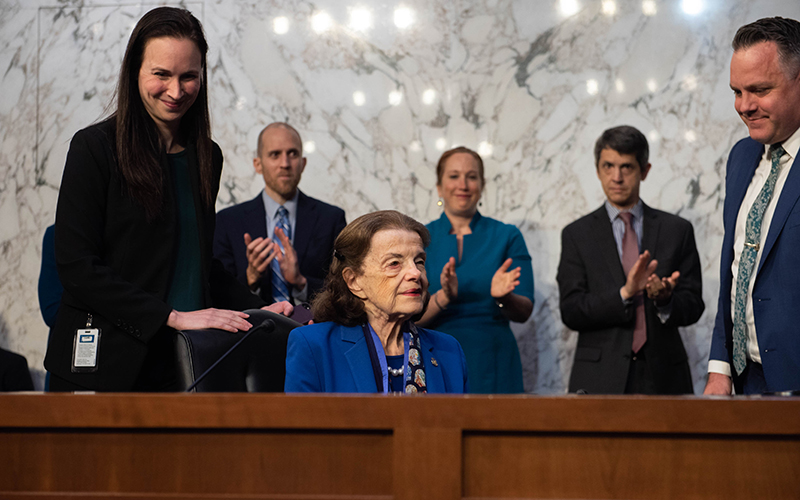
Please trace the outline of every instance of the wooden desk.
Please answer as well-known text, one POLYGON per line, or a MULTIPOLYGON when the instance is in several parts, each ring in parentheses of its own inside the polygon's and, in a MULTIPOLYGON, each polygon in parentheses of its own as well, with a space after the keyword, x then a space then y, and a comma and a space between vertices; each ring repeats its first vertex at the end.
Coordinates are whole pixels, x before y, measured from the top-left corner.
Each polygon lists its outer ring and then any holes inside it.
POLYGON ((745 398, 603 397, 575 396, 551 397, 433 396, 419 397, 256 394, 96 395, 24 394, 0 396, 0 499, 124 498, 129 499, 276 499, 395 498, 399 499, 510 498, 699 498, 703 499, 800 498, 800 399, 745 398))

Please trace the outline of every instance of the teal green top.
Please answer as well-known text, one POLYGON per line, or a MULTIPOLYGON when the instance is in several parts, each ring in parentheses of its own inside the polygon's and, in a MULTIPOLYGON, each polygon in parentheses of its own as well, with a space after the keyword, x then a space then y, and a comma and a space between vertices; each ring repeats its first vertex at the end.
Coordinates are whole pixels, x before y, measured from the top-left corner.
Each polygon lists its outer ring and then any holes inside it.
POLYGON ((490 293, 492 276, 507 258, 513 258, 511 269, 521 267, 520 283, 513 292, 533 300, 534 285, 531 259, 523 237, 518 228, 476 213, 469 225, 473 233, 463 237, 462 261, 458 261, 457 235, 451 234, 452 226, 444 212, 441 217, 426 226, 431 234, 431 243, 427 249, 426 267, 431 295, 441 289, 439 277, 443 267, 450 257, 455 257, 458 282, 458 297, 426 327, 450 334, 460 342, 466 357, 471 393, 523 393, 522 369, 518 348, 507 318, 503 314, 490 293))
POLYGON ((203 305, 202 270, 201 266, 200 243, 196 210, 189 170, 187 154, 185 150, 179 153, 167 155, 172 180, 173 194, 176 200, 178 224, 178 237, 174 270, 167 298, 168 303, 176 310, 182 312, 195 311, 201 309, 203 305))

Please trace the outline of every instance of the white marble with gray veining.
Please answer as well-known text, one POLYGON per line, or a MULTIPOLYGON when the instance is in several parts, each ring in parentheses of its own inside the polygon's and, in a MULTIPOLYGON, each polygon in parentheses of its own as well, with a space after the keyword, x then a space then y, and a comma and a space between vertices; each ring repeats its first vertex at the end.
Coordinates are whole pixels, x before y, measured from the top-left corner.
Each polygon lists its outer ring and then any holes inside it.
MULTIPOLYGON (((638 127, 650 138, 653 169, 642 187, 642 198, 652 206, 679 214, 694 223, 703 270, 706 311, 698 324, 683 330, 697 391, 702 388, 718 289, 718 254, 721 241, 722 182, 729 148, 747 132, 735 114, 728 79, 731 37, 739 25, 772 14, 800 19, 800 5, 794 0, 773 1, 429 0, 377 1, 202 0, 184 3, 204 24, 209 43, 209 83, 214 135, 227 159, 217 208, 252 198, 263 185, 251 166, 257 132, 268 122, 287 119, 302 132, 309 164, 300 187, 308 194, 345 208, 349 220, 371 210, 395 208, 426 222, 438 216, 435 164, 442 150, 458 145, 473 147, 485 156, 487 182, 481 212, 521 227, 533 259, 536 287, 534 314, 527 324, 516 326, 528 392, 564 393, 577 335, 560 324, 556 278, 561 228, 602 204, 603 194, 593 169, 593 143, 603 129, 622 123, 638 127), (699 4, 703 9, 695 15, 684 12, 699 4)), ((103 117, 112 95, 126 40, 138 17, 158 3, 0 0, 0 345, 26 355, 41 388, 47 331, 39 312, 36 293, 43 229, 53 222, 59 181, 68 144, 73 132, 103 117)))

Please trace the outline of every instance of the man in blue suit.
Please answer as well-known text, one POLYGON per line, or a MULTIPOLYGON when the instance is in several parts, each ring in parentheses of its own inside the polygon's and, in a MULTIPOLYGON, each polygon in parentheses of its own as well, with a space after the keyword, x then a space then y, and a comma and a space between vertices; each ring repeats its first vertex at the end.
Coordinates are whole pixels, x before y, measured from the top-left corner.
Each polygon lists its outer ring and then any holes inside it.
POLYGON ((776 17, 763 19, 741 27, 734 37, 730 84, 735 96, 735 108, 748 128, 750 137, 739 141, 731 151, 727 165, 725 202, 723 215, 725 231, 721 256, 719 305, 712 340, 705 394, 730 394, 733 386, 740 395, 800 389, 800 273, 797 268, 800 243, 800 164, 797 158, 800 147, 800 21, 776 17))
POLYGON ((304 195, 297 187, 307 162, 302 153, 302 140, 296 129, 285 123, 276 122, 265 127, 259 135, 256 156, 253 161, 255 171, 264 177, 265 189, 253 200, 220 211, 217 216, 213 255, 222 262, 224 267, 268 303, 287 300, 295 304, 308 301, 321 287, 332 257, 333 243, 346 224, 344 210, 304 195))

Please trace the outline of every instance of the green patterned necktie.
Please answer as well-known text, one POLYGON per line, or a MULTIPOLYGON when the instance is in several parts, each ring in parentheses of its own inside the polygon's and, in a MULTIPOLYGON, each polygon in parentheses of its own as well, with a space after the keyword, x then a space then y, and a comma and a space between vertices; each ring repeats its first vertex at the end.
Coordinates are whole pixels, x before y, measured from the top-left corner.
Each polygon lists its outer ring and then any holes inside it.
POLYGON ((742 373, 746 364, 747 338, 746 311, 748 289, 760 246, 762 222, 764 214, 771 201, 780 171, 780 158, 786 153, 780 144, 770 146, 769 154, 771 158, 771 169, 766 182, 747 215, 744 246, 740 258, 736 283, 735 308, 733 328, 733 365, 738 376, 742 373))

